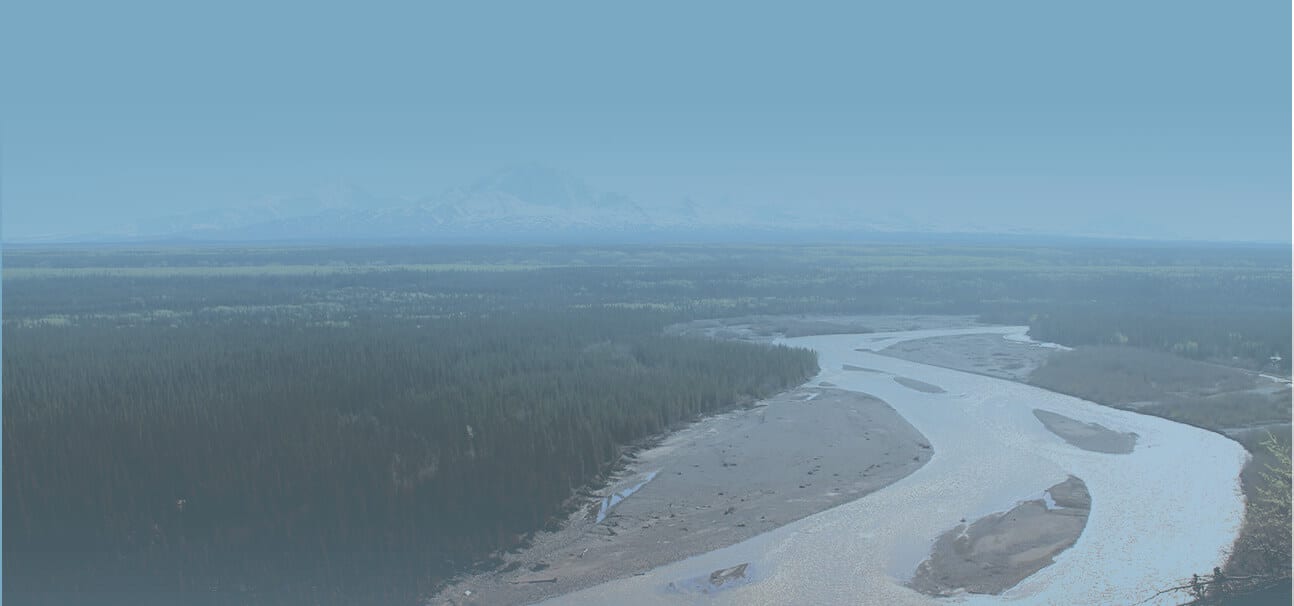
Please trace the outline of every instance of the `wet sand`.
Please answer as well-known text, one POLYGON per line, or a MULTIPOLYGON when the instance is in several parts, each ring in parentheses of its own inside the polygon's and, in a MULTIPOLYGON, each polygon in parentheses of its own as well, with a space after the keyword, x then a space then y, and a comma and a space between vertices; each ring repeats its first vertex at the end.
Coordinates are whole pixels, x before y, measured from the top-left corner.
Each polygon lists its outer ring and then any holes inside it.
POLYGON ((1049 351, 1048 345, 1028 343, 1024 326, 911 331, 906 333, 817 336, 782 340, 784 344, 811 347, 819 352, 822 373, 810 384, 832 383, 845 390, 874 394, 891 404, 934 445, 935 455, 915 473, 869 495, 757 535, 740 543, 553 599, 562 605, 866 603, 937 604, 948 600, 918 592, 908 584, 941 535, 969 520, 997 516, 1040 498, 1045 487, 1054 486, 1047 496, 1015 513, 1033 521, 1040 544, 1009 557, 1024 560, 1055 557, 1055 565, 1044 565, 998 595, 964 593, 953 599, 966 606, 1001 603, 1170 603, 1171 597, 1154 598, 1148 589, 1220 564, 1238 532, 1244 505, 1237 478, 1246 456, 1241 446, 1219 435, 1161 419, 1113 409, 1016 382, 1001 380, 981 371, 968 374, 875 353, 908 340, 934 343, 975 333, 1007 341, 1002 347, 1049 351), (1121 432, 1138 433, 1138 448, 1127 456, 1088 452, 1056 437, 1031 411, 1041 408, 1121 432), (1047 513, 1048 498, 1060 507, 1076 508, 1083 500, 1058 488, 1071 476, 1083 478, 1097 507, 1090 510, 1079 540, 1053 556, 1046 553, 1067 542, 1062 529, 1075 521, 1047 513), (893 379, 902 376, 940 387, 944 393, 928 393, 908 388, 893 379))
POLYGON ((919 565, 909 586, 927 595, 950 596, 961 592, 998 595, 1043 568, 1052 564, 1056 555, 1076 542, 1086 524, 1092 504, 1085 483, 1072 476, 1047 490, 1050 500, 1040 499, 1023 502, 1008 511, 983 517, 969 524, 962 524, 948 531, 937 540, 930 557, 919 565))
POLYGON ((844 364, 841 368, 847 371, 865 372, 885 374, 883 371, 847 364, 844 364))
POLYGON ((893 376, 894 380, 901 385, 923 393, 945 393, 944 389, 938 386, 932 384, 902 376, 893 376))
POLYGON ((1026 342, 1007 340, 996 334, 945 336, 912 340, 897 343, 879 351, 880 354, 916 362, 1016 381, 1023 381, 1056 350, 1026 342))
MULTIPOLYGON (((506 556, 500 570, 468 577, 442 591, 431 604, 525 604, 564 594, 614 579, 641 574, 659 566, 734 544, 777 527, 872 493, 914 472, 933 456, 930 444, 886 403, 863 394, 830 388, 804 387, 761 402, 756 407, 713 417, 671 435, 658 446, 642 452, 559 531, 537 535, 531 548, 506 556)), ((756 572, 735 561, 729 570, 718 570, 675 582, 672 592, 703 594, 743 584, 756 572)))
MULTIPOLYGON (((847 364, 843 364, 840 368, 845 371, 873 373, 891 376, 895 382, 911 389, 924 393, 945 393, 941 387, 928 383, 907 377, 895 375, 880 370, 847 364)), ((818 385, 825 386, 830 385, 827 381, 818 385)))
POLYGON ((1070 444, 1088 451, 1115 454, 1129 454, 1134 450, 1138 434, 1117 432, 1095 423, 1086 423, 1055 413, 1038 409, 1032 412, 1046 428, 1070 444))

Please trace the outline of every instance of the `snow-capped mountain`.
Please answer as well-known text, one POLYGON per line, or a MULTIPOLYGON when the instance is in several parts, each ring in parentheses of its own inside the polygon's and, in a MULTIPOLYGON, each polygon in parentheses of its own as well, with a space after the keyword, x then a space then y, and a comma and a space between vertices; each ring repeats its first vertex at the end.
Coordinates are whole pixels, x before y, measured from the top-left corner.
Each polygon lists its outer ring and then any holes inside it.
POLYGON ((280 240, 354 238, 373 239, 448 236, 480 236, 534 233, 599 233, 701 228, 693 200, 648 210, 625 194, 595 191, 579 178, 537 164, 509 167, 479 179, 469 185, 419 199, 383 198, 353 186, 331 186, 306 195, 266 197, 248 205, 137 220, 132 224, 85 236, 81 239, 174 238, 221 240, 280 240))
POLYGON ((580 178, 537 164, 508 167, 461 187, 423 198, 382 197, 353 186, 331 186, 300 196, 270 196, 242 206, 137 220, 129 225, 61 240, 181 239, 234 241, 261 240, 409 239, 434 242, 466 238, 535 237, 539 238, 645 236, 662 233, 687 234, 726 232, 791 234, 813 232, 822 233, 968 231, 913 218, 903 211, 858 208, 853 212, 841 212, 841 205, 794 201, 778 204, 750 204, 704 201, 689 197, 642 203, 624 194, 595 190, 580 178))
POLYGON ((628 229, 653 225, 655 219, 641 207, 622 194, 592 191, 582 180, 554 170, 535 165, 525 165, 500 171, 479 180, 466 189, 454 189, 425 201, 421 206, 430 222, 425 227, 470 229, 519 228, 547 228, 628 229))

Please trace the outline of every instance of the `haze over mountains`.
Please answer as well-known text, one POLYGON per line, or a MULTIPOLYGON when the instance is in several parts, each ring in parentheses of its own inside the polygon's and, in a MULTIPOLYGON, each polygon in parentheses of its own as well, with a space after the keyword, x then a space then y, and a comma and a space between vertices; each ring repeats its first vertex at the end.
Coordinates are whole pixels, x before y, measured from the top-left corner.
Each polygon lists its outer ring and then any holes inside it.
POLYGON ((494 239, 583 240, 648 240, 658 237, 704 237, 717 234, 756 236, 776 234, 780 238, 860 234, 917 233, 1012 234, 1175 239, 1178 235, 1124 219, 1073 225, 1037 226, 979 222, 952 214, 932 216, 916 210, 861 203, 845 214, 838 205, 794 200, 782 205, 706 200, 686 196, 648 203, 618 192, 598 190, 577 176, 535 163, 507 167, 462 186, 425 197, 380 196, 354 185, 333 185, 304 195, 267 197, 246 205, 159 216, 136 217, 97 231, 56 233, 5 233, 9 242, 115 242, 172 240, 217 241, 417 240, 431 242, 488 241, 494 239))

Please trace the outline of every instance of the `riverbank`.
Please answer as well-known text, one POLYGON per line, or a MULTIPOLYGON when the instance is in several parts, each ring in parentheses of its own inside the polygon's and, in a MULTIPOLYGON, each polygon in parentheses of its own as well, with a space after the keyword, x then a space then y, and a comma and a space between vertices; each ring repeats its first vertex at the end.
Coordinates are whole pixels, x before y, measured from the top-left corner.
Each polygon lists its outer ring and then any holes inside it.
POLYGON ((939 537, 969 520, 1011 511, 1072 476, 1085 479, 1091 500, 1090 515, 1079 539, 1046 566, 998 595, 958 594, 954 599, 968 605, 1024 600, 1034 603, 1135 603, 1176 580, 1222 563, 1239 530, 1244 505, 1237 478, 1247 456, 1238 444, 1219 435, 1158 418, 1118 410, 1011 381, 912 362, 875 353, 894 344, 921 339, 979 334, 1023 339, 1024 327, 976 327, 891 333, 813 336, 780 341, 817 350, 822 371, 811 384, 871 394, 888 402, 934 445, 935 456, 916 472, 882 490, 728 547, 561 597, 557 604, 635 604, 690 603, 698 597, 678 590, 717 573, 721 582, 705 598, 713 604, 868 602, 898 604, 931 604, 939 600, 906 586, 939 537), (1043 410, 1118 433, 1138 435, 1133 451, 1124 455, 1095 452, 1072 445, 1043 425, 1033 410, 1043 410), (916 390, 894 380, 901 376, 942 390, 916 390))
POLYGON ((726 547, 802 518, 860 498, 913 473, 932 457, 932 446, 887 403, 864 394, 824 387, 803 387, 760 402, 753 407, 707 418, 667 437, 659 445, 636 454, 624 469, 556 532, 538 534, 530 547, 508 555, 496 570, 464 578, 440 591, 430 604, 524 604, 558 596, 615 579, 646 573, 653 568, 726 547))

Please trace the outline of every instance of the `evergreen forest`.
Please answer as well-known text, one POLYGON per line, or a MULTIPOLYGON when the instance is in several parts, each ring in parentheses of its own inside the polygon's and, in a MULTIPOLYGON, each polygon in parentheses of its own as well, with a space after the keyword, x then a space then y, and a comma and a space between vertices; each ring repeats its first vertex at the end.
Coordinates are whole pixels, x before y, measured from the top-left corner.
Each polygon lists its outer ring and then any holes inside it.
POLYGON ((753 314, 970 314, 990 323, 1030 324, 1034 337, 1066 344, 1142 348, 1204 362, 1288 375, 1290 354, 1289 250, 1087 244, 1045 246, 934 245, 573 247, 95 248, 7 248, 3 288, 3 388, 4 600, 17 604, 147 604, 416 604, 447 578, 477 566, 584 511, 589 493, 632 451, 684 423, 795 387, 818 372, 814 353, 778 345, 668 336, 664 327, 682 321, 753 314))

